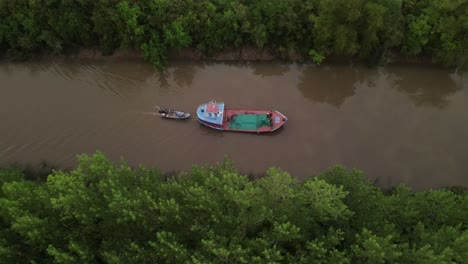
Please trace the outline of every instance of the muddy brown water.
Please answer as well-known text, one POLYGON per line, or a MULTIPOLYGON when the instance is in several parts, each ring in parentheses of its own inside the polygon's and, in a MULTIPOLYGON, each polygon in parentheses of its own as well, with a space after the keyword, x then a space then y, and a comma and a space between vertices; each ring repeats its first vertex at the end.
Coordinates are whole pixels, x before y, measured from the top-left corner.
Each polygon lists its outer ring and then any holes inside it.
POLYGON ((340 164, 363 171, 367 177, 386 187, 404 183, 416 189, 436 188, 451 185, 468 185, 468 74, 452 70, 432 67, 403 65, 372 68, 345 65, 317 66, 294 64, 268 63, 229 64, 217 63, 173 62, 164 74, 159 73, 146 63, 133 61, 111 62, 75 62, 0 63, 0 161, 2 165, 10 163, 35 164, 46 161, 61 167, 75 167, 77 153, 93 154, 98 149, 115 161, 123 157, 133 166, 157 167, 164 171, 187 170, 193 165, 212 165, 228 156, 242 173, 260 175, 270 167, 278 167, 301 179, 317 174, 336 164, 340 164), (190 112, 194 117, 197 106, 211 100, 224 101, 229 108, 277 109, 288 117, 288 121, 283 128, 273 134, 263 135, 216 131, 201 125, 194 119, 183 121, 165 120, 156 115, 156 105, 190 112))

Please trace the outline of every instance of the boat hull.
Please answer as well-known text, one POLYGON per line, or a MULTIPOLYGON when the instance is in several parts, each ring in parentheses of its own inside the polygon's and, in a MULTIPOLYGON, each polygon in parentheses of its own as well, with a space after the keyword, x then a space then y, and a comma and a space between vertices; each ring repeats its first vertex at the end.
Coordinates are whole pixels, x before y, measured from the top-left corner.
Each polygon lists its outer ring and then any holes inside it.
POLYGON ((218 124, 213 124, 209 122, 199 119, 198 120, 199 122, 204 125, 210 128, 216 129, 217 130, 224 131, 224 130, 223 126, 217 125, 218 124))
POLYGON ((172 110, 168 110, 165 112, 160 111, 159 113, 162 118, 169 119, 175 119, 177 120, 186 119, 190 117, 190 113, 181 111, 172 110))

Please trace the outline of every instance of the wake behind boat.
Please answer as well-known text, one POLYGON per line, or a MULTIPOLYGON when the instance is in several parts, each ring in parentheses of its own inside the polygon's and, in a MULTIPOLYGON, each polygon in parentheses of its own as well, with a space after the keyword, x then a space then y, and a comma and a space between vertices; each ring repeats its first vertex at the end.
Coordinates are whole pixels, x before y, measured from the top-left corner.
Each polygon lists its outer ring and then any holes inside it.
POLYGON ((243 110, 225 109, 224 103, 210 102, 199 106, 197 110, 197 115, 199 122, 211 128, 224 131, 253 132, 260 133, 267 132, 271 132, 276 130, 283 126, 287 119, 285 116, 278 111, 274 110, 243 110))

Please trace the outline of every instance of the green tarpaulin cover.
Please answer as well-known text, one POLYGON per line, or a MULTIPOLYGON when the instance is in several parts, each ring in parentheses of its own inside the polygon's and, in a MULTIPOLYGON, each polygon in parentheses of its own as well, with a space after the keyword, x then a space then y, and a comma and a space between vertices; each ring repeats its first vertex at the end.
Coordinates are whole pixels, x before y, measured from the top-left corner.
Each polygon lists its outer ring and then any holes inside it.
POLYGON ((229 129, 238 130, 256 130, 261 127, 266 126, 270 126, 270 120, 267 116, 266 114, 240 114, 242 115, 238 115, 234 116, 232 122, 228 125, 229 129))

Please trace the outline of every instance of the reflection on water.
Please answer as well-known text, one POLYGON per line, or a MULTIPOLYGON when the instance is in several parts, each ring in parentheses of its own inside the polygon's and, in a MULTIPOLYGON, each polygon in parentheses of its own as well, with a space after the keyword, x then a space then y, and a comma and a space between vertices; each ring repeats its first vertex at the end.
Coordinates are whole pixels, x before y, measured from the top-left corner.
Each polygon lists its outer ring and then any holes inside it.
POLYGON ((265 63, 259 62, 261 63, 253 63, 249 64, 249 67, 253 68, 253 73, 262 77, 277 76, 281 76, 283 75, 290 70, 290 65, 288 64, 277 64, 265 63))
POLYGON ((176 67, 174 67, 173 73, 173 77, 176 81, 179 86, 184 86, 188 87, 192 85, 193 79, 196 72, 195 65, 193 64, 185 63, 187 64, 180 65, 176 67))
POLYGON ((429 67, 417 67, 401 66, 399 67, 388 67, 384 70, 389 75, 394 82, 392 85, 395 89, 408 95, 416 106, 425 106, 438 108, 442 109, 449 105, 450 102, 449 97, 462 88, 463 83, 455 81, 458 75, 442 69, 435 70, 429 67))
POLYGON ((297 85, 299 89, 305 97, 315 102, 326 103, 336 107, 340 107, 348 97, 353 96, 356 88, 356 83, 368 80, 375 74, 374 71, 368 71, 353 69, 347 66, 326 67, 304 66, 300 78, 299 82, 297 85))
POLYGON ((297 86, 305 97, 315 102, 326 103, 336 107, 340 107, 346 99, 354 95, 356 87, 361 85, 374 86, 377 79, 384 77, 391 87, 407 95, 416 106, 424 106, 433 107, 441 109, 450 104, 450 96, 462 89, 464 84, 462 75, 448 70, 438 69, 434 69, 430 67, 390 66, 378 69, 356 68, 351 68, 347 66, 337 66, 323 67, 305 66, 300 76, 300 80, 297 86))
POLYGON ((160 89, 164 92, 168 92, 173 89, 177 86, 177 88, 190 87, 193 81, 196 72, 196 68, 202 69, 202 65, 196 65, 192 63, 184 63, 182 64, 178 64, 175 66, 170 66, 163 71, 159 71, 155 73, 157 80, 157 84, 160 89))

